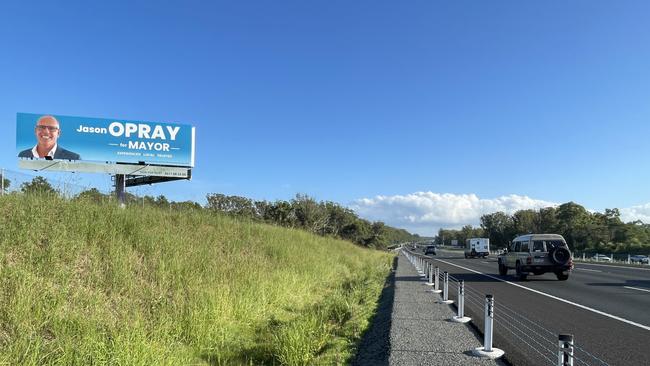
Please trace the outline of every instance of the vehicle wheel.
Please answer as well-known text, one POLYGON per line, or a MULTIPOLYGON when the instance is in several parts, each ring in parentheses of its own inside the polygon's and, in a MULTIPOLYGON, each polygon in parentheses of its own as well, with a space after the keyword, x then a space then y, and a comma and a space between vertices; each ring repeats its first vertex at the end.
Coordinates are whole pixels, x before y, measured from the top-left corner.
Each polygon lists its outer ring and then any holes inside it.
POLYGON ((516 269, 516 275, 520 280, 525 281, 527 277, 527 274, 522 273, 521 268, 520 262, 518 262, 517 261, 515 271, 516 269))
POLYGON ((464 255, 465 257, 466 260, 468 257, 468 255, 467 254, 464 255))
POLYGON ((556 276, 559 281, 563 281, 567 280, 569 276, 568 274, 563 274, 562 272, 558 272, 557 271, 556 276))
POLYGON ((506 275, 507 275, 508 270, 506 266, 500 263, 499 264, 499 274, 503 276, 506 275))
POLYGON ((570 259, 570 253, 567 248, 561 247, 556 247, 549 253, 549 257, 550 255, 552 261, 558 265, 563 265, 567 264, 570 259))

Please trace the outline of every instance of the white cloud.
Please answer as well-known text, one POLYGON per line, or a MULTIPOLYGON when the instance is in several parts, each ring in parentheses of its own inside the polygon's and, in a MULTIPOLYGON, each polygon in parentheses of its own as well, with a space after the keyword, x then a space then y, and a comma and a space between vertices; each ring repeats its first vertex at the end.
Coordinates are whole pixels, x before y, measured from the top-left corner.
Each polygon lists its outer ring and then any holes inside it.
MULTIPOLYGON (((351 204, 350 208, 356 211, 360 216, 373 221, 382 221, 393 227, 404 228, 410 232, 426 236, 433 236, 437 234, 439 228, 459 228, 465 225, 479 226, 481 215, 501 211, 511 214, 519 210, 528 209, 535 209, 559 205, 555 203, 514 194, 491 199, 482 199, 474 194, 467 194, 459 195, 446 193, 442 194, 430 192, 417 192, 406 195, 384 196, 358 199, 351 204)), ((650 204, 647 209, 650 215, 650 204)))
POLYGON ((620 209, 621 219, 624 222, 629 222, 633 221, 640 220, 645 223, 650 223, 650 203, 647 203, 643 205, 634 206, 627 208, 620 209))

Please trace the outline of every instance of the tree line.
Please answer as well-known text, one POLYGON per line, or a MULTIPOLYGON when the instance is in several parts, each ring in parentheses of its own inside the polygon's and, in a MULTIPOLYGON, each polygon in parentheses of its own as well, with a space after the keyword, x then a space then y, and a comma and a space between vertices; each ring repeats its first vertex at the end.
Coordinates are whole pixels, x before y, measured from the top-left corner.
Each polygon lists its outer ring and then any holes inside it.
MULTIPOLYGON (((393 244, 409 241, 418 241, 420 237, 405 230, 391 227, 380 221, 372 222, 359 217, 355 212, 334 202, 328 201, 318 201, 306 195, 298 194, 291 200, 278 200, 273 202, 264 200, 254 200, 245 197, 215 193, 206 195, 207 203, 204 207, 197 202, 189 201, 177 202, 168 200, 164 195, 154 196, 137 196, 127 192, 125 199, 127 205, 137 205, 176 210, 205 210, 248 220, 291 228, 302 229, 321 236, 328 236, 350 241, 361 246, 378 249, 384 249, 393 244)), ((30 181, 21 184, 19 192, 26 194, 42 194, 61 195, 43 176, 37 176, 30 181)), ((94 187, 76 195, 73 200, 87 200, 100 203, 114 200, 114 193, 104 194, 94 187)), ((5 190, 12 183, 4 177, 5 181, 5 190)))
POLYGON ((621 220, 619 208, 606 209, 604 213, 589 211, 582 206, 573 202, 569 202, 555 207, 548 207, 537 210, 530 209, 520 210, 511 215, 501 212, 492 213, 481 216, 480 221, 480 227, 465 226, 459 230, 440 229, 436 239, 439 244, 443 240, 448 245, 454 238, 459 244, 464 245, 465 239, 473 237, 489 237, 492 248, 504 248, 515 236, 532 233, 555 233, 563 236, 572 250, 628 253, 635 254, 647 254, 650 250, 650 226, 638 220, 626 223, 621 220))
POLYGON ((216 194, 208 194, 206 208, 213 211, 225 213, 229 215, 286 227, 303 229, 318 235, 335 237, 355 243, 362 246, 379 249, 385 249, 392 244, 408 241, 416 241, 421 238, 416 234, 412 234, 403 229, 393 228, 380 221, 372 222, 361 218, 353 211, 334 202, 328 201, 318 201, 306 195, 298 194, 291 201, 279 200, 272 202, 264 200, 260 201, 255 201, 245 197, 216 194))

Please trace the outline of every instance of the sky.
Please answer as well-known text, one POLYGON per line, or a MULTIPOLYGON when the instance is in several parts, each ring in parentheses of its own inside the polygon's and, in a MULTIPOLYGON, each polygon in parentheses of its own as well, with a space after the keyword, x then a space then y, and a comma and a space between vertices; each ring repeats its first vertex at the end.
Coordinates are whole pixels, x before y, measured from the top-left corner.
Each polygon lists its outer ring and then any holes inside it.
MULTIPOLYGON (((137 192, 205 203, 205 194, 218 193, 270 200, 290 199, 299 193, 349 206, 362 216, 423 235, 433 235, 441 228, 458 228, 466 224, 479 225, 482 214, 575 202, 595 211, 618 207, 624 219, 650 222, 650 31, 650 1, 419 1, 248 1, 2 1, 0 7, 0 121, 4 131, 0 136, 0 168, 19 172, 16 156, 16 112, 39 113, 190 124, 196 127, 196 163, 191 180, 144 187, 137 192)), ((110 190, 111 176, 74 173, 73 181, 110 190)))

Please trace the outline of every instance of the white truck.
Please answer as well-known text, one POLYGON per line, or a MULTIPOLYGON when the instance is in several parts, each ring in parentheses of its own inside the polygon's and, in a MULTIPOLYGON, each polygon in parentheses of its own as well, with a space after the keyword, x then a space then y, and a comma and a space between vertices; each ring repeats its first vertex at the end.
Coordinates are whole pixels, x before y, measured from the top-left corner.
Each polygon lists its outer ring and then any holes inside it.
POLYGON ((488 257, 489 253, 489 238, 471 238, 466 240, 466 244, 464 252, 465 258, 484 257, 488 257))

